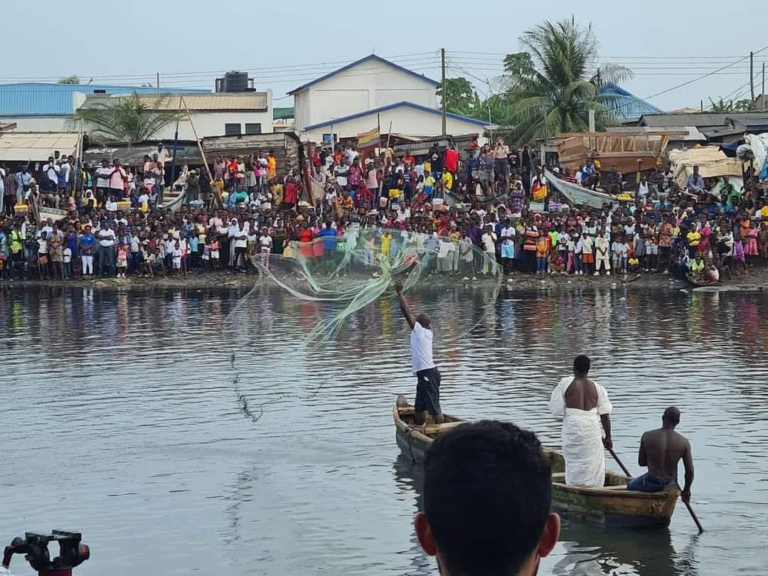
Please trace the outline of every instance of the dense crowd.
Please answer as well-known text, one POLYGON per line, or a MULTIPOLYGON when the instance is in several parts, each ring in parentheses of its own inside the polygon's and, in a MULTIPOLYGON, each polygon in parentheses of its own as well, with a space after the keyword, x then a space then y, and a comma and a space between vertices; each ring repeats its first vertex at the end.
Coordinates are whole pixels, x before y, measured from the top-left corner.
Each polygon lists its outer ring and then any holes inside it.
POLYGON ((218 270, 252 272, 252 261, 269 266, 270 255, 315 257, 347 248, 346 240, 352 233, 365 257, 361 265, 374 268, 380 257, 395 259, 399 253, 409 250, 414 258, 428 258, 429 269, 436 274, 460 276, 468 280, 494 271, 496 262, 504 273, 595 275, 634 272, 686 273, 715 282, 724 268, 739 274, 756 260, 768 260, 768 206, 751 191, 727 182, 704 179, 695 171, 680 188, 668 168, 659 168, 630 185, 614 168, 604 172, 589 161, 573 174, 553 168, 560 178, 591 188, 601 187, 618 195, 616 202, 601 209, 580 208, 561 203, 544 176, 536 152, 526 145, 518 151, 500 140, 479 148, 475 140, 463 157, 453 144, 444 150, 435 145, 423 156, 398 155, 390 148, 379 155, 347 145, 310 152, 307 180, 292 171, 279 175, 275 154, 256 152, 246 157, 216 158, 208 170, 181 168, 173 183, 169 173, 170 154, 162 145, 140 165, 124 167, 118 160, 79 168, 75 159, 52 156, 33 177, 25 165, 15 172, 0 166, 3 204, 0 220, 0 261, 3 277, 73 278, 77 277, 176 274, 218 270), (170 189, 186 191, 184 204, 174 211, 162 207, 162 197, 170 189), (54 217, 36 219, 48 207, 62 210, 54 217))

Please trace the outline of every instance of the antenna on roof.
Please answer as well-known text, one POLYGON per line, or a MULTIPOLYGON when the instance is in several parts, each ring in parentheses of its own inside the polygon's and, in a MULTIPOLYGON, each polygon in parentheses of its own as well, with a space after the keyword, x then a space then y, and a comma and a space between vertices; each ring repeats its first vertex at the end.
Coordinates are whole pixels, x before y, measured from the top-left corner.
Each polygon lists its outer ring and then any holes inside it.
POLYGON ((370 53, 375 54, 375 46, 372 46, 372 52, 370 53))

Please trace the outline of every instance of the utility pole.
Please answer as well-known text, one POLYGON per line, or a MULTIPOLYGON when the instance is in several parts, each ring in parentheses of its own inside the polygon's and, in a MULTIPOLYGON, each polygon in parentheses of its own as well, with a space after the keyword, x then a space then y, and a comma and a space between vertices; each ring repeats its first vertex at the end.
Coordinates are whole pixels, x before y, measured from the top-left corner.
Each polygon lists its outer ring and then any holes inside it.
POLYGON ((444 137, 447 133, 446 99, 446 72, 445 53, 445 49, 441 47, 441 59, 442 79, 441 86, 442 96, 441 100, 442 110, 442 134, 444 137))
POLYGON ((156 93, 158 93, 159 95, 160 89, 160 75, 159 73, 160 72, 156 73, 156 93))
POLYGON ((750 51, 750 79, 751 99, 750 110, 753 106, 755 101, 754 74, 754 53, 750 51))
POLYGON ((765 92, 765 75, 766 67, 765 62, 762 65, 762 75, 761 94, 760 99, 761 97, 761 110, 765 110, 766 99, 765 92))

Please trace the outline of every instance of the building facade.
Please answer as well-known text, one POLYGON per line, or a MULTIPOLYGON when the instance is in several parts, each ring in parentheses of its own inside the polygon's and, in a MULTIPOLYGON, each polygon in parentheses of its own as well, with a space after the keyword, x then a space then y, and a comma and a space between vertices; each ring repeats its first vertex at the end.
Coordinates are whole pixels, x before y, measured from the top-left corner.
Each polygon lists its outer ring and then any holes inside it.
MULTIPOLYGON (((289 93, 294 96, 295 116, 295 130, 302 139, 319 143, 353 137, 377 127, 377 121, 383 134, 389 131, 410 135, 431 137, 442 134, 442 124, 436 93, 438 82, 375 55, 370 55, 297 88, 289 93)), ((456 115, 449 115, 447 133, 481 133, 488 123, 456 115)))

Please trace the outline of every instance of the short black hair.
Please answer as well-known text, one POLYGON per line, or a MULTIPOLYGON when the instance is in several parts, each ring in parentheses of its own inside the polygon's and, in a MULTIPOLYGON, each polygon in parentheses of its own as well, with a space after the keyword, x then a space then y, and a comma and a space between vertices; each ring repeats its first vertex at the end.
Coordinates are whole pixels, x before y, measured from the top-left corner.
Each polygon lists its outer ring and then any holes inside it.
POLYGON ((534 433, 523 430, 512 424, 495 421, 482 421, 462 425, 447 433, 439 435, 430 448, 425 458, 423 495, 424 511, 437 547, 449 573, 476 576, 515 574, 535 550, 541 538, 550 511, 552 486, 551 465, 534 433))
POLYGON ((578 355, 574 360, 573 368, 575 373, 580 374, 588 374, 591 367, 591 363, 589 357, 585 355, 578 355))
POLYGON ((665 411, 663 415, 663 422, 667 422, 675 426, 679 424, 681 415, 679 409, 674 406, 669 406, 665 411))

